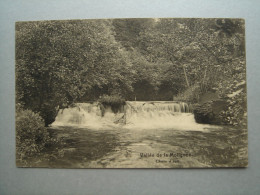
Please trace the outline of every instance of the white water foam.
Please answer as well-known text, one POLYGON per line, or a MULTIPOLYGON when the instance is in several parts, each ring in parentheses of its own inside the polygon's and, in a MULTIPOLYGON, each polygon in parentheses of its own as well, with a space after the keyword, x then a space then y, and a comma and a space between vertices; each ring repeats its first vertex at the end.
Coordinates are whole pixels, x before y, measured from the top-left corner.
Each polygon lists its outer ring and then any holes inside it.
POLYGON ((154 102, 150 103, 144 102, 128 102, 128 106, 131 108, 126 109, 126 128, 135 129, 137 128, 142 129, 170 129, 179 130, 202 131, 211 126, 209 125, 197 124, 192 113, 189 113, 189 109, 188 105, 184 103, 164 102, 154 102))
POLYGON ((73 107, 60 110, 54 122, 51 126, 55 127, 60 126, 73 126, 81 128, 102 129, 109 129, 113 128, 118 127, 137 130, 140 129, 163 129, 186 130, 202 131, 211 126, 199 124, 195 122, 194 115, 190 111, 188 104, 180 102, 126 102, 123 111, 116 114, 112 112, 111 108, 106 108, 103 117, 101 111, 100 104, 96 103, 78 103, 73 107))
MULTIPOLYGON (((116 126, 115 121, 120 117, 119 114, 115 114, 111 111, 108 109, 106 113, 105 113, 103 117, 101 111, 99 104, 95 103, 91 104, 92 103, 77 103, 74 107, 62 109, 59 112, 56 118, 54 123, 51 124, 52 127, 63 126, 73 126, 77 127, 82 128, 86 127, 94 129, 102 129, 113 126, 116 126)), ((121 116, 122 118, 122 113, 121 116)))

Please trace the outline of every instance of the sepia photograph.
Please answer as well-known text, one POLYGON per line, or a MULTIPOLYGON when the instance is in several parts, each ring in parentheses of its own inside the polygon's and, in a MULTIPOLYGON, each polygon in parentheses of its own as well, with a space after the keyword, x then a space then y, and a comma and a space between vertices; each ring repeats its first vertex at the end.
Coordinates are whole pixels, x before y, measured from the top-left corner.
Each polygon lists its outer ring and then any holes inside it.
POLYGON ((16 167, 70 168, 209 168, 248 167, 247 97, 246 76, 245 20, 240 18, 125 18, 120 19, 47 20, 43 21, 18 21, 15 26, 15 70, 16 122, 15 126, 16 136, 16 167))

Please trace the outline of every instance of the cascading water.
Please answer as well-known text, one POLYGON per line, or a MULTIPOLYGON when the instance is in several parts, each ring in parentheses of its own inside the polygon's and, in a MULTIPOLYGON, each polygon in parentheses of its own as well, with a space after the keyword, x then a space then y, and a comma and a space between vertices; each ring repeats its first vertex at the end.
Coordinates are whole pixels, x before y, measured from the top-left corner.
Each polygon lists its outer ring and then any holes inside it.
POLYGON ((101 106, 99 103, 76 103, 74 107, 67 108, 59 110, 59 112, 56 118, 54 123, 52 123, 52 126, 73 126, 84 127, 99 128, 107 126, 114 125, 121 116, 122 119, 123 114, 120 113, 116 114, 113 113, 110 107, 105 108, 105 113, 102 113, 101 106))
POLYGON ((102 108, 102 105, 98 103, 78 103, 73 107, 68 108, 60 110, 52 126, 68 126, 87 127, 97 129, 104 129, 112 127, 119 126, 126 128, 135 129, 174 129, 183 130, 181 129, 190 130, 201 130, 206 126, 195 123, 194 115, 191 112, 190 106, 186 103, 180 102, 176 102, 154 101, 153 102, 127 101, 126 103, 118 113, 114 113, 111 108, 107 106, 102 108))
POLYGON ((194 115, 190 112, 192 111, 190 107, 187 103, 179 102, 168 102, 158 101, 156 102, 126 102, 126 111, 125 115, 126 121, 126 127, 136 129, 134 128, 149 129, 162 129, 195 130, 201 130, 206 126, 195 123, 194 115))

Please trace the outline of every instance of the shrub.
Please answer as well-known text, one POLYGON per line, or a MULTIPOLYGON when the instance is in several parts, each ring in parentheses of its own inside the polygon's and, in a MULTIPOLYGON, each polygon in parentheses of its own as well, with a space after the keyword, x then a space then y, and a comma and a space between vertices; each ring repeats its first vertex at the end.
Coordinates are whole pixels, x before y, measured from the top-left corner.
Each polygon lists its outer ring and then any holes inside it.
POLYGON ((121 106, 125 104, 125 98, 124 100, 121 96, 117 95, 110 95, 112 96, 107 95, 103 95, 98 101, 100 102, 102 106, 101 105, 102 115, 104 115, 105 109, 105 108, 109 106, 110 108, 111 106, 112 111, 115 113, 117 113, 120 109, 121 106))
POLYGON ((193 109, 194 115, 194 119, 195 117, 196 122, 206 124, 214 124, 215 120, 215 115, 212 108, 212 101, 205 103, 201 105, 199 104, 194 104, 194 111, 193 109))
POLYGON ((194 115, 196 122, 201 123, 210 124, 223 125, 230 124, 226 122, 228 121, 223 120, 222 116, 221 118, 221 113, 227 110, 228 104, 229 103, 225 100, 224 99, 220 100, 214 100, 208 101, 202 104, 194 104, 194 115))
POLYGON ((44 120, 45 125, 46 127, 50 124, 54 122, 56 117, 58 113, 58 109, 57 109, 58 107, 54 104, 44 103, 41 109, 38 110, 40 115, 44 120))
POLYGON ((197 85, 193 85, 195 86, 192 86, 184 91, 180 93, 173 98, 174 101, 181 101, 188 102, 192 102, 194 103, 199 101, 199 96, 200 98, 201 92, 200 87, 197 85))
POLYGON ((110 95, 112 96, 107 95, 103 95, 99 100, 100 103, 110 105, 114 105, 121 104, 119 105, 125 104, 125 101, 121 96, 117 95, 110 95))
POLYGON ((41 116, 37 113, 35 113, 30 110, 23 110, 19 108, 18 107, 16 114, 16 146, 17 160, 23 162, 30 158, 34 156, 36 156, 43 150, 50 139, 50 138, 49 134, 47 130, 44 126, 44 121, 41 116))

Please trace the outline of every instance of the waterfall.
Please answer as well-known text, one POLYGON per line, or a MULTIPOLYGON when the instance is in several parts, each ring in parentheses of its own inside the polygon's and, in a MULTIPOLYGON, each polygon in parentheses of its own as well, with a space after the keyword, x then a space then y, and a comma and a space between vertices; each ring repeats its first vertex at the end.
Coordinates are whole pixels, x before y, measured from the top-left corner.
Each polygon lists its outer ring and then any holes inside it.
POLYGON ((194 116, 191 112, 190 106, 186 103, 182 102, 162 101, 147 101, 143 102, 139 101, 127 101, 125 105, 122 105, 122 107, 116 114, 112 111, 111 107, 107 106, 102 108, 102 105, 98 103, 77 103, 72 107, 60 110, 52 126, 72 126, 83 127, 96 128, 98 129, 103 128, 107 128, 115 126, 120 126, 125 128, 142 129, 152 129, 156 128, 173 129, 180 129, 195 130, 200 129, 201 125, 197 124, 195 121, 194 116))
POLYGON ((189 130, 201 130, 204 126, 196 123, 194 117, 194 116, 191 112, 191 107, 187 103, 181 102, 173 102, 157 101, 155 102, 127 102, 126 105, 125 119, 126 123, 126 127, 136 129, 134 128, 149 129, 176 129, 180 130, 184 129, 189 130))
POLYGON ((188 104, 183 102, 164 101, 146 101, 142 102, 138 101, 127 101, 126 104, 129 109, 126 109, 134 112, 143 111, 148 111, 146 112, 153 111, 167 111, 173 113, 179 112, 183 113, 187 113, 191 112, 191 111, 188 104))
POLYGON ((102 114, 102 110, 99 103, 77 103, 72 107, 59 110, 58 114, 54 122, 51 126, 73 126, 86 127, 97 128, 113 125, 118 121, 121 116, 121 118, 123 117, 123 113, 118 113, 116 114, 112 112, 111 107, 106 107, 105 112, 106 113, 102 114))

